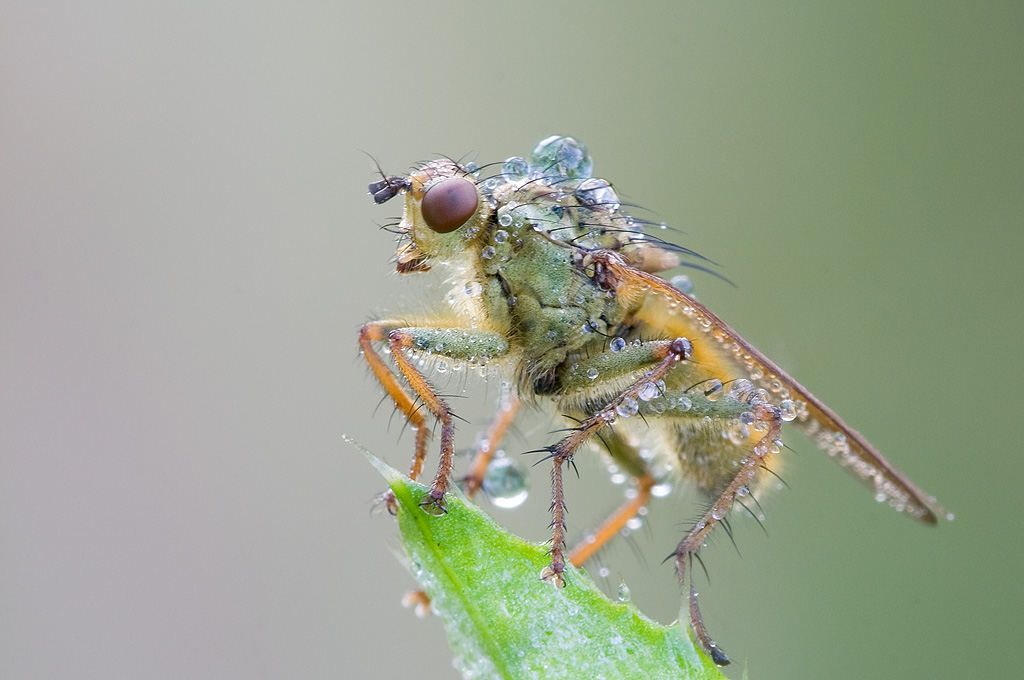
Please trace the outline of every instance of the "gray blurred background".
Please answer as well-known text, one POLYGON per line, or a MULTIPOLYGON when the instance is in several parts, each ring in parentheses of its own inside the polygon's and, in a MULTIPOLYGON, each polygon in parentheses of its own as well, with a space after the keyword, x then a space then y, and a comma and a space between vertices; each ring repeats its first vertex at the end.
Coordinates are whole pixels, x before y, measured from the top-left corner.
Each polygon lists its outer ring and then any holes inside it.
MULTIPOLYGON (((573 134, 590 146, 599 176, 676 228, 678 241, 716 261, 737 287, 694 273, 697 296, 871 438, 903 470, 957 514, 956 521, 927 529, 886 509, 796 434, 782 474, 791 487, 766 499, 768 539, 749 520, 736 527, 741 559, 723 535, 703 553, 712 581, 701 588, 709 628, 750 678, 939 678, 1015 676, 1021 620, 1022 444, 1011 426, 1021 413, 1024 186, 1024 7, 1020 3, 680 4, 421 3, 396 0, 385 3, 0 3, 0 678, 456 678, 439 619, 418 620, 398 602, 413 582, 394 555, 396 526, 370 509, 382 480, 340 436, 346 432, 401 468, 412 448, 356 352, 355 329, 374 315, 430 304, 424 281, 392 274, 393 238, 378 229, 399 206, 374 206, 365 191, 377 160, 391 174, 439 153, 489 162, 527 153, 546 134, 573 134)), ((670 565, 661 565, 694 511, 684 498, 652 503, 649 528, 602 554, 612 590, 624 578, 642 610, 667 623, 678 612, 679 594, 670 565)), ((578 535, 622 498, 597 460, 580 459, 581 479, 568 482, 572 528, 578 535)), ((546 469, 536 468, 532 498, 518 511, 493 510, 499 521, 537 541, 546 538, 546 469)), ((507 441, 511 454, 548 442, 552 421, 538 416, 507 441)), ((476 426, 461 426, 460 443, 470 445, 476 426)))

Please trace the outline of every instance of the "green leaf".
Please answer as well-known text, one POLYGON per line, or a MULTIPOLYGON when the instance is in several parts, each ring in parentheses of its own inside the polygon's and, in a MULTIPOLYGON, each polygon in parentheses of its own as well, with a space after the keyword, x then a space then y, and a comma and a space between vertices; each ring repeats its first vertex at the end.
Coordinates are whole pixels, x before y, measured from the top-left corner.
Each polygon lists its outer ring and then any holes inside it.
POLYGON ((550 563, 546 547, 528 543, 506 531, 457 492, 446 497, 447 512, 440 516, 429 515, 418 505, 427 488, 414 482, 363 450, 371 462, 386 479, 397 499, 399 525, 414 576, 431 600, 431 606, 443 620, 460 669, 466 678, 522 679, 527 678, 669 678, 720 680, 725 678, 707 655, 695 647, 687 630, 678 623, 665 627, 646 618, 631 603, 611 602, 583 570, 568 567, 565 587, 560 590, 538 578, 542 569, 550 563))

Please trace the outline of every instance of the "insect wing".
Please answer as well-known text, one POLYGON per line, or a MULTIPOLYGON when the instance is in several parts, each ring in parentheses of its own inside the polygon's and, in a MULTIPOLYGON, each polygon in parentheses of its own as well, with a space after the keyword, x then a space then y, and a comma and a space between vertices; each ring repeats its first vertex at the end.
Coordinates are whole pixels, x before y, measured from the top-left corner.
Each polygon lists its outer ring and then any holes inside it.
POLYGON ((614 288, 619 299, 632 313, 633 320, 646 325, 653 332, 668 338, 687 337, 693 344, 692 361, 713 377, 724 381, 744 378, 773 395, 772 399, 792 409, 793 423, 856 477, 875 489, 877 501, 887 501, 894 508, 928 524, 935 524, 938 516, 945 516, 945 512, 933 497, 929 496, 889 463, 862 435, 848 426, 827 406, 745 340, 706 307, 660 278, 629 266, 616 254, 607 252, 596 257, 603 265, 606 284, 614 288))

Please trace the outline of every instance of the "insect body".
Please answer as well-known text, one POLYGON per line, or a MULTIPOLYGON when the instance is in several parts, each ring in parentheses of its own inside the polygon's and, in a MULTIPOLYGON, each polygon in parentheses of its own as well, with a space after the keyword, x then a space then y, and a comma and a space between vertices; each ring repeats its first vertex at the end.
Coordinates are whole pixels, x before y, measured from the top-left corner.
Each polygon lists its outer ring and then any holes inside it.
MULTIPOLYGON (((398 229, 397 271, 408 274, 441 265, 447 268, 454 291, 446 314, 414 320, 382 320, 363 325, 359 342, 372 371, 416 431, 411 477, 421 474, 430 430, 424 410, 440 423, 440 460, 423 510, 442 513, 451 475, 455 433, 452 412, 413 360, 419 354, 496 367, 513 385, 465 481, 469 495, 477 490, 488 459, 523 398, 552 401, 574 424, 563 439, 544 449, 552 461, 552 561, 541 577, 562 587, 566 559, 579 565, 644 506, 657 482, 687 479, 711 499, 706 512, 684 537, 674 552, 678 575, 685 585, 688 565, 714 527, 764 479, 769 462, 781 449, 782 424, 791 423, 874 490, 877 499, 930 525, 944 513, 938 504, 888 463, 871 444, 700 303, 655 274, 680 264, 680 256, 694 253, 646 234, 641 223, 625 214, 610 183, 592 176, 592 162, 583 145, 568 136, 543 140, 527 159, 511 158, 491 177, 446 158, 426 163, 407 176, 391 176, 369 186, 378 204, 404 193, 406 207, 398 229), (636 479, 638 494, 608 519, 589 541, 567 553, 562 473, 584 442, 603 448, 636 479), (390 367, 377 348, 386 342, 395 367, 390 367)), ((704 630, 692 584, 689 615, 697 638, 719 664, 729 661, 704 630)))

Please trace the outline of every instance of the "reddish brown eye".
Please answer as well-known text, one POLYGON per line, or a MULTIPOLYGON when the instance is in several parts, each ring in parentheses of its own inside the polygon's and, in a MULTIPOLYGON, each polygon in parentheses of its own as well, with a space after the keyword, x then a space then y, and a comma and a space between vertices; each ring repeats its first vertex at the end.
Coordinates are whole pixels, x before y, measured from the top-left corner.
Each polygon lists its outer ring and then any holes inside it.
POLYGON ((421 202, 421 210, 423 218, 429 228, 438 233, 447 233, 457 230, 475 213, 479 199, 475 185, 470 181, 462 177, 450 177, 435 184, 428 189, 421 202))

